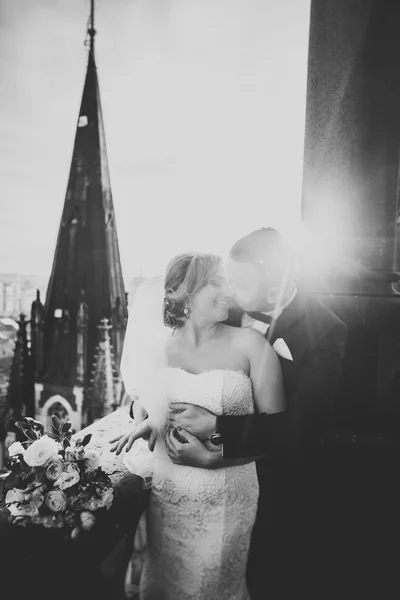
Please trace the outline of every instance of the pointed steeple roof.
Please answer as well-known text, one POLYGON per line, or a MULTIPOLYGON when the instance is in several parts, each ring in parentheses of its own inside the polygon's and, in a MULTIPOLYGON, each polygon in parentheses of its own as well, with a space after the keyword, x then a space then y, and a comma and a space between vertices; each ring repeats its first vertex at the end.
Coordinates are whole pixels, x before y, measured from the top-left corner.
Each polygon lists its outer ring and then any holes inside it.
POLYGON ((88 324, 87 365, 92 365, 98 334, 97 326, 103 318, 111 319, 117 305, 125 321, 127 317, 126 297, 122 273, 106 148, 105 137, 94 48, 94 9, 92 0, 92 10, 89 29, 89 55, 82 99, 78 119, 70 171, 52 270, 44 310, 44 330, 43 379, 61 383, 74 384, 76 377, 77 357, 76 344, 77 326, 76 321, 83 291, 87 308, 88 324))

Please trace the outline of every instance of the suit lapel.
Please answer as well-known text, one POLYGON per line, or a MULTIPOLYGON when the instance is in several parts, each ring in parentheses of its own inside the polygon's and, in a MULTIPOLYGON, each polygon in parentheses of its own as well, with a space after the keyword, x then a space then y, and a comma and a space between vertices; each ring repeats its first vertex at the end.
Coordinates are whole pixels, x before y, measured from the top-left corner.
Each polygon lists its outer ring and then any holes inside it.
MULTIPOLYGON (((304 336, 301 330, 301 326, 302 320, 307 309, 307 296, 299 290, 297 294, 291 303, 283 312, 279 318, 271 324, 265 336, 272 346, 277 339, 282 338, 288 346, 293 358, 293 362, 282 359, 284 364, 289 363, 292 365, 300 360, 305 350, 304 340, 304 336)), ((235 305, 230 311, 229 316, 225 323, 232 326, 240 327, 244 311, 235 305)))

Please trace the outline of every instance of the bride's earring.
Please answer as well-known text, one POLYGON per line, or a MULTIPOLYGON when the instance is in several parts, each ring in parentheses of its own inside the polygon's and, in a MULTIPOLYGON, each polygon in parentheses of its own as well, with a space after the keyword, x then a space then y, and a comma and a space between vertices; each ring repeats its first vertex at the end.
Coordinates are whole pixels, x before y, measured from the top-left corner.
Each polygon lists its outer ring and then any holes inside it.
POLYGON ((184 314, 187 319, 190 313, 189 309, 187 308, 189 307, 185 307, 183 311, 184 314))

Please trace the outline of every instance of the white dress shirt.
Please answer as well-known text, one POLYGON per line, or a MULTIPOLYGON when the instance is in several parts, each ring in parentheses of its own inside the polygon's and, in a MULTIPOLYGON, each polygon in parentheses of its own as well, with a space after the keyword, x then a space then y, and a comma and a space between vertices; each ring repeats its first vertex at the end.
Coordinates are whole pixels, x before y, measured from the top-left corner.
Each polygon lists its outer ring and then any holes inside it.
MULTIPOLYGON (((251 317, 245 312, 242 317, 242 327, 250 327, 256 329, 265 335, 269 328, 270 324, 260 321, 256 320, 251 317)), ((293 293, 287 301, 282 305, 276 309, 272 311, 268 312, 263 312, 262 314, 272 317, 272 319, 276 320, 280 317, 282 313, 291 303, 297 295, 297 289, 298 288, 294 287, 293 293)))

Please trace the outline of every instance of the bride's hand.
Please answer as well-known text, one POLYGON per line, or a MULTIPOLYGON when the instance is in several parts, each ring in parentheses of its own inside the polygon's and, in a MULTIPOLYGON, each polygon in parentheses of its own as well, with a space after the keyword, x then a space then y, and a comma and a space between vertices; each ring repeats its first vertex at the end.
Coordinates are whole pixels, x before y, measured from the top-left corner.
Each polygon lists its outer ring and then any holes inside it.
POLYGON ((152 441, 152 433, 150 425, 147 418, 140 425, 136 427, 132 433, 119 436, 109 441, 109 443, 114 443, 114 446, 109 450, 112 452, 116 451, 116 455, 119 455, 122 451, 125 446, 125 451, 129 451, 135 441, 146 436, 150 435, 149 448, 152 441))
POLYGON ((169 457, 173 463, 188 466, 207 468, 210 458, 213 453, 207 450, 203 443, 197 438, 187 431, 179 427, 177 427, 179 437, 184 438, 186 442, 180 441, 175 436, 174 429, 170 429, 167 433, 166 438, 166 446, 169 457))

